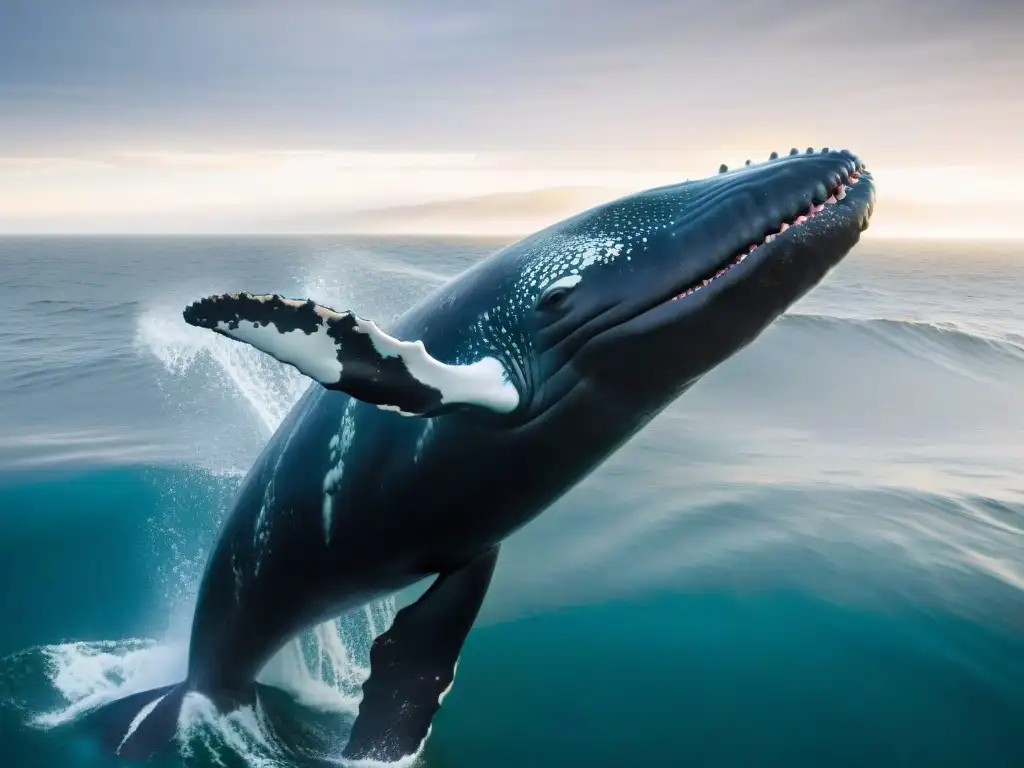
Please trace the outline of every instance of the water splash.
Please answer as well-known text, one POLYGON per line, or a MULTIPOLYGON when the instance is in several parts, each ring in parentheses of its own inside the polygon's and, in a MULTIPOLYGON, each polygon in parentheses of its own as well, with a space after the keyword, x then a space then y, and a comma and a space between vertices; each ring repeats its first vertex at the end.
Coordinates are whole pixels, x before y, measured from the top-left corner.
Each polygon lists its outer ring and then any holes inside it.
MULTIPOLYGON (((154 309, 140 317, 138 339, 148 352, 159 360, 168 374, 180 379, 196 378, 203 388, 231 392, 234 397, 248 405, 267 435, 272 434, 309 385, 309 381, 299 373, 249 346, 185 324, 177 310, 154 309)), ((281 687, 307 703, 331 700, 349 710, 353 705, 352 697, 368 673, 355 664, 351 648, 356 639, 369 631, 371 637, 388 626, 394 615, 394 600, 389 599, 366 609, 365 618, 354 631, 334 621, 321 625, 306 636, 292 641, 269 664, 261 680, 272 678, 276 687, 281 687)), ((324 295, 338 297, 341 288, 322 279, 310 279, 303 295, 324 295)))
POLYGON ((140 318, 136 340, 161 363, 168 374, 183 379, 193 376, 206 380, 203 385, 216 387, 219 392, 228 391, 248 406, 267 435, 272 434, 293 405, 309 385, 309 380, 290 368, 248 346, 184 323, 176 309, 152 309, 140 318))
POLYGON ((247 765, 257 768, 283 768, 288 764, 286 751, 274 736, 265 714, 259 705, 243 707, 227 715, 220 714, 211 702, 201 695, 193 693, 185 697, 180 717, 177 738, 182 757, 189 761, 205 758, 201 763, 228 766, 221 756, 224 747, 243 757, 247 765))
POLYGON ((289 643, 269 662, 258 678, 259 682, 284 690, 305 706, 324 712, 334 711, 356 715, 361 695, 361 686, 369 675, 369 651, 373 638, 385 630, 393 620, 396 610, 394 598, 388 598, 347 616, 343 620, 324 623, 289 643))
MULTIPOLYGON (((193 406, 177 393, 191 390, 210 394, 200 400, 205 408, 215 407, 218 420, 236 418, 224 403, 244 406, 234 411, 251 416, 250 423, 237 423, 239 430, 255 426, 266 440, 310 384, 302 375, 249 347, 184 324, 177 301, 161 306, 151 306, 138 320, 136 342, 141 351, 159 361, 167 378, 163 388, 171 407, 181 412, 193 406)), ((269 661, 257 680, 285 692, 299 704, 319 712, 355 716, 361 696, 361 686, 369 674, 369 651, 373 638, 389 626, 396 612, 395 599, 387 598, 341 619, 327 622, 290 642, 269 661)), ((118 642, 64 644, 41 649, 48 677, 64 703, 33 719, 36 726, 48 729, 69 722, 106 702, 183 679, 187 668, 187 643, 179 639, 161 642, 135 639, 118 642)), ((200 750, 216 764, 224 764, 219 756, 225 748, 239 755, 247 764, 261 768, 288 763, 259 703, 222 716, 206 698, 190 693, 182 710, 178 736, 182 758, 195 758, 200 750)), ((167 584, 167 604, 181 606, 181 590, 189 591, 188 606, 193 605, 205 558, 202 551, 189 553, 184 533, 157 528, 154 535, 172 539, 172 549, 188 565, 167 584)), ((261 445, 239 445, 237 451, 206 454, 198 447, 198 462, 222 480, 238 484, 261 445)), ((308 293, 336 294, 326 281, 317 280, 308 293)), ((177 638, 188 637, 187 627, 181 625, 172 634, 177 638)))
POLYGON ((65 705, 34 717, 33 724, 45 730, 73 721, 81 715, 111 701, 139 692, 172 684, 184 677, 187 649, 180 643, 161 644, 149 639, 128 639, 120 641, 78 642, 44 647, 38 650, 51 683, 64 699, 65 705))

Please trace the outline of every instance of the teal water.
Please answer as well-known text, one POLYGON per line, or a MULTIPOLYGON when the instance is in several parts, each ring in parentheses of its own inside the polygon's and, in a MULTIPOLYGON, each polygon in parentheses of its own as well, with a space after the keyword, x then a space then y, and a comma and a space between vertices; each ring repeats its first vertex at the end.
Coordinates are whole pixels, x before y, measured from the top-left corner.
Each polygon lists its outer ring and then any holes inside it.
MULTIPOLYGON (((1024 311, 1019 295, 1022 252, 1013 244, 868 243, 749 348, 708 376, 572 493, 508 542, 478 626, 471 634, 422 761, 429 768, 504 766, 1017 766, 1024 762, 1024 311)), ((221 518, 244 471, 305 385, 297 376, 243 347, 183 325, 179 309, 195 297, 220 290, 280 290, 387 321, 425 291, 497 247, 496 242, 320 238, 0 239, 0 581, 0 767, 114 766, 75 725, 80 714, 103 701, 180 677, 196 587, 221 518)), ((369 640, 394 615, 395 600, 319 628, 282 651, 260 679, 279 690, 262 712, 220 717, 196 700, 185 709, 175 749, 155 762, 162 766, 280 766, 336 763, 358 700, 369 640)))

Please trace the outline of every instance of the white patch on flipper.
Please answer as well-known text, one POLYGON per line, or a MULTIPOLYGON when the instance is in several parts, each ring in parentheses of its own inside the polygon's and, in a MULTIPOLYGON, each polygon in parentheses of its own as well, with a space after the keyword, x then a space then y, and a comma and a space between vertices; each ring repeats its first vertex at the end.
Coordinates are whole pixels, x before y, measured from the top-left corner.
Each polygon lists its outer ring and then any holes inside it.
MULTIPOLYGON (((236 329, 228 322, 218 321, 216 330, 232 338, 249 344, 283 362, 295 366, 304 374, 325 385, 336 385, 341 380, 343 365, 339 358, 344 359, 344 340, 337 341, 329 335, 327 321, 335 322, 351 317, 354 322, 354 331, 368 335, 377 353, 383 357, 396 357, 402 360, 410 376, 417 381, 440 392, 442 404, 472 404, 503 413, 511 412, 519 405, 519 394, 502 363, 497 358, 487 357, 466 365, 448 365, 430 356, 421 341, 402 341, 386 334, 374 323, 347 312, 339 313, 314 303, 314 311, 321 319, 316 331, 310 334, 298 329, 282 333, 273 322, 266 325, 243 319, 238 320, 236 329)), ((269 295, 248 297, 259 302, 277 301, 290 306, 304 306, 306 302, 269 295)), ((392 403, 377 407, 409 414, 392 403)))
POLYGON ((117 748, 116 752, 118 755, 125 744, 139 727, 144 720, 149 716, 168 694, 164 694, 142 708, 132 721, 126 734, 117 748))
POLYGON ((397 357, 401 359, 412 377, 423 384, 441 392, 442 404, 472 404, 507 414, 519 405, 519 394, 500 361, 492 357, 487 357, 467 365, 448 365, 437 360, 429 355, 422 341, 401 341, 386 334, 374 322, 356 318, 356 330, 369 336, 377 352, 383 357, 397 357))
POLYGON ((298 329, 282 333, 274 324, 262 325, 244 319, 238 321, 237 328, 231 328, 228 323, 221 321, 217 323, 216 330, 230 337, 249 344, 282 362, 293 365, 306 375, 325 385, 335 384, 341 379, 342 365, 338 359, 338 348, 334 339, 328 335, 326 326, 322 322, 315 332, 310 334, 298 329))

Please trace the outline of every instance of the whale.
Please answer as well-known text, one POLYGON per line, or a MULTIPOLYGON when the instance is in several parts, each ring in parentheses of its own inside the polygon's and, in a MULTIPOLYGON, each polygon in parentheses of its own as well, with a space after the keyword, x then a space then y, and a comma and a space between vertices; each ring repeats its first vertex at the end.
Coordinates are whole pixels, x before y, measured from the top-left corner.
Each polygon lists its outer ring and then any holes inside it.
POLYGON ((707 373, 754 341, 778 317, 822 280, 857 244, 874 211, 875 181, 858 155, 846 150, 795 150, 758 162, 612 200, 559 222, 483 258, 386 324, 306 298, 247 292, 210 295, 184 308, 183 321, 253 347, 304 374, 311 382, 242 480, 206 564, 194 610, 185 680, 107 703, 87 715, 104 747, 126 759, 144 759, 169 747, 187 694, 205 695, 223 714, 258 702, 257 676, 271 657, 300 632, 430 578, 434 580, 416 601, 398 611, 390 627, 372 641, 368 676, 342 759, 393 762, 421 753, 433 720, 454 680, 460 653, 488 591, 503 541, 564 495, 707 373))

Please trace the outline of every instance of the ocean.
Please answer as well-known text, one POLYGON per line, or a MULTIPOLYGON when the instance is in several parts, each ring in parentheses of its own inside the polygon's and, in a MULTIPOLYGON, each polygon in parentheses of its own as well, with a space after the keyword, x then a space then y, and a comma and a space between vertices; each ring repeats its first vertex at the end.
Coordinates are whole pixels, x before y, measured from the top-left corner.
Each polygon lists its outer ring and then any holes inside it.
MULTIPOLYGON (((863 243, 818 287, 751 345, 708 375, 584 482, 505 544, 492 587, 421 761, 430 768, 834 766, 1022 766, 1024 756, 1024 243, 875 241, 868 232, 863 243)), ((0 767, 72 768, 115 765, 78 726, 80 715, 101 702, 183 677, 192 607, 207 553, 241 477, 307 382, 249 348, 183 324, 183 306, 208 293, 243 290, 306 296, 384 323, 441 282, 502 245, 495 240, 313 237, 31 238, 0 238, 0 629, 0 767)), ((173 750, 153 761, 158 766, 276 766, 337 764, 367 671, 368 646, 408 595, 401 595, 322 626, 285 647, 260 678, 281 691, 260 708, 221 717, 198 699, 185 708, 173 750)))

